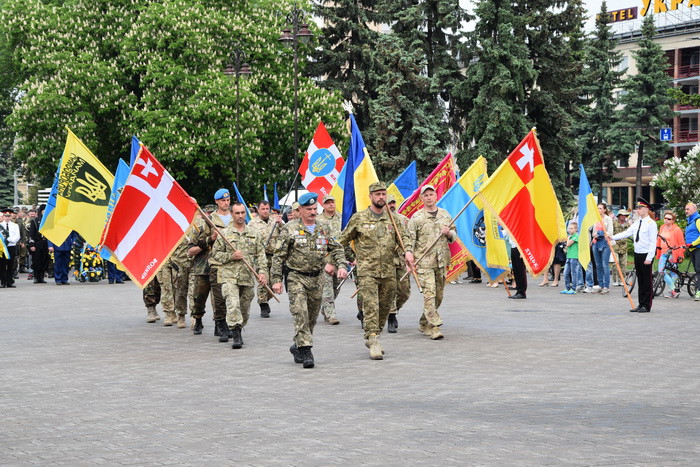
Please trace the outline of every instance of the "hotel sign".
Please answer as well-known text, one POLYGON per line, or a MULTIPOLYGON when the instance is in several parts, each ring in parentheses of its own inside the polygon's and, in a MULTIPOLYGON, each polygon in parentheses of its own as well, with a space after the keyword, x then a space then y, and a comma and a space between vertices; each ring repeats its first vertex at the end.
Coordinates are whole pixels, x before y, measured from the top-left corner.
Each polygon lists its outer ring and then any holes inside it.
POLYGON ((638 7, 633 7, 607 12, 610 17, 610 23, 612 23, 629 20, 638 19, 638 7))

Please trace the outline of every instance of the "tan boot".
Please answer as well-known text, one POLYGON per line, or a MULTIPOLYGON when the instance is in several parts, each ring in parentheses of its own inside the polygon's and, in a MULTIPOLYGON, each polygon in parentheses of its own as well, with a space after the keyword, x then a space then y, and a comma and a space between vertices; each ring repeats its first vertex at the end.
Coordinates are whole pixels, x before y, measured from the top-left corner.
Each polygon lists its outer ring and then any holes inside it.
POLYGON ((432 337, 432 330, 431 326, 426 324, 427 325, 420 324, 419 327, 419 331, 429 337, 432 337))
POLYGON ((331 315, 327 318, 327 322, 332 325, 336 325, 340 324, 340 322, 336 315, 334 314, 332 315, 331 315))
POLYGON ((164 326, 170 326, 174 325, 177 321, 177 317, 174 312, 165 312, 164 326))
POLYGON ((378 336, 375 334, 371 334, 368 339, 369 348, 370 352, 370 358, 373 360, 383 360, 383 350, 379 342, 378 336))
POLYGON ((155 307, 147 307, 147 323, 153 323, 159 318, 155 309, 155 307))
POLYGON ((444 334, 440 331, 440 327, 436 326, 434 326, 431 331, 431 335, 430 336, 432 340, 438 340, 444 338, 444 334))
POLYGON ((179 315, 177 321, 177 327, 181 329, 186 327, 185 319, 185 315, 179 315))

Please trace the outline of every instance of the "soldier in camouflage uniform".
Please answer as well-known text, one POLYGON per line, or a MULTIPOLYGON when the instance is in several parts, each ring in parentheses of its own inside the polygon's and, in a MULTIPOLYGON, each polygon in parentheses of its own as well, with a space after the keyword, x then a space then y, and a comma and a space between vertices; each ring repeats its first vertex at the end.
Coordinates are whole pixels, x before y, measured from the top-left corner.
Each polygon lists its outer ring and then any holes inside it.
POLYGON ((177 328, 186 328, 185 319, 187 313, 189 282, 192 266, 192 258, 188 256, 189 245, 194 238, 197 232, 196 226, 192 225, 176 248, 171 257, 169 263, 171 263, 171 270, 176 275, 173 277, 174 295, 174 311, 175 315, 171 320, 172 324, 177 324, 177 328))
POLYGON ((157 313, 156 306, 161 301, 161 288, 156 275, 145 287, 142 292, 143 301, 147 309, 147 323, 153 323, 161 318, 157 313))
POLYGON ((395 230, 385 209, 387 196, 385 183, 377 182, 370 185, 370 207, 353 215, 348 223, 339 240, 342 245, 349 245, 353 240, 357 264, 356 270, 359 281, 359 295, 362 300, 365 345, 370 349, 370 359, 381 360, 384 352, 379 342, 379 335, 385 324, 396 298, 396 269, 394 258, 399 247, 398 235, 405 237, 403 225, 397 225, 399 232, 395 230))
MULTIPOLYGON (((269 278, 272 257, 274 253, 276 241, 279 237, 280 227, 285 224, 278 215, 271 215, 270 203, 267 201, 261 201, 258 206, 258 216, 250 221, 248 227, 257 233, 262 239, 267 257, 267 269, 264 274, 269 278)), ((272 297, 263 285, 259 285, 257 291, 261 317, 266 318, 270 318, 270 312, 269 301, 272 297)))
MULTIPOLYGON (((619 265, 624 275, 627 269, 627 261, 628 257, 627 252, 627 245, 628 241, 627 238, 616 241, 613 246, 613 250, 618 259, 619 265)), ((624 231, 629 227, 628 219, 629 211, 622 209, 618 213, 617 217, 613 222, 613 235, 624 231)), ((623 286, 616 268, 611 268, 612 278, 612 285, 617 286, 623 286)))
POLYGON ((421 199, 425 206, 412 217, 409 223, 410 234, 406 246, 408 263, 413 264, 413 253, 421 254, 439 237, 438 241, 417 266, 417 272, 422 287, 424 300, 424 308, 419 324, 419 330, 434 340, 441 339, 445 337, 439 328, 443 323, 437 310, 442 303, 446 275, 446 271, 450 263, 450 253, 448 243, 456 240, 457 236, 455 231, 449 228, 452 220, 447 211, 436 206, 437 196, 433 185, 426 185, 421 188, 421 199))
POLYGON ((332 236, 330 226, 316 219, 317 211, 317 195, 313 193, 304 193, 299 199, 301 218, 291 221, 282 228, 273 259, 271 280, 274 293, 282 293, 282 267, 286 262, 287 272, 287 290, 289 295, 290 311, 294 319, 295 327, 294 344, 289 348, 296 363, 303 363, 304 368, 314 367, 314 360, 311 350, 313 343, 313 330, 320 311, 322 295, 322 273, 332 274, 336 272, 341 279, 347 277, 347 267, 342 248, 332 236))
MULTIPOLYGON (((190 244, 189 255, 194 257, 194 268, 196 276, 195 291, 195 308, 192 314, 195 320, 194 334, 201 334, 202 328, 201 319, 205 312, 206 301, 210 292, 212 296, 213 316, 215 324, 214 335, 219 337, 219 342, 228 342, 230 331, 226 324, 226 306, 221 286, 217 279, 219 263, 211 257, 210 252, 218 234, 207 222, 202 219, 197 225, 200 229, 196 241, 190 244), (202 262, 203 257, 206 262, 202 262)), ((211 213, 210 220, 220 229, 225 228, 231 220, 230 208, 230 192, 225 189, 220 189, 214 194, 217 210, 211 213)))
POLYGON ((227 309, 227 325, 232 330, 233 338, 232 349, 240 349, 243 344, 241 333, 248 321, 250 306, 254 295, 255 279, 251 272, 242 260, 244 259, 258 271, 261 286, 267 283, 267 260, 263 237, 245 224, 246 212, 243 204, 235 202, 232 206, 233 221, 222 231, 223 236, 234 246, 233 250, 223 238, 218 237, 212 248, 212 257, 221 264, 219 274, 227 309))
POLYGON ((176 280, 177 274, 176 265, 175 267, 170 259, 158 272, 156 276, 157 280, 160 285, 160 301, 165 317, 164 322, 164 326, 171 326, 177 323, 177 316, 175 313, 175 302, 174 281, 176 280))
MULTIPOLYGON (((338 286, 340 282, 336 276, 324 275, 323 293, 321 313, 325 321, 332 325, 337 325, 340 323, 335 311, 335 300, 338 294, 338 286)), ((328 224, 331 229, 331 236, 335 239, 340 238, 341 228, 341 217, 336 210, 335 198, 329 194, 324 197, 322 202, 323 210, 318 217, 318 219, 328 224)))
MULTIPOLYGON (((396 295, 396 300, 393 302, 387 322, 388 333, 396 333, 398 326, 397 313, 407 301, 409 299, 411 290, 410 285, 410 277, 406 274, 406 267, 404 253, 398 250, 394 258, 394 262, 396 269, 397 290, 396 295)), ((401 224, 407 235, 411 235, 408 229, 409 218, 401 214, 396 212, 396 198, 392 195, 388 195, 387 205, 391 211, 397 224, 401 224)), ((405 245, 407 240, 403 239, 405 245)))

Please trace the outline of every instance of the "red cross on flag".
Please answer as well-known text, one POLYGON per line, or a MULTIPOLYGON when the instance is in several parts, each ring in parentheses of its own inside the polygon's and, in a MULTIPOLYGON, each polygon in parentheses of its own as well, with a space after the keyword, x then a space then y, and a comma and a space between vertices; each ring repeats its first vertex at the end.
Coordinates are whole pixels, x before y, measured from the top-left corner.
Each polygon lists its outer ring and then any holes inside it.
POLYGON ((197 205, 148 150, 142 145, 118 201, 102 236, 102 243, 122 264, 133 281, 142 288, 146 286, 169 258, 191 224, 198 209, 197 205))

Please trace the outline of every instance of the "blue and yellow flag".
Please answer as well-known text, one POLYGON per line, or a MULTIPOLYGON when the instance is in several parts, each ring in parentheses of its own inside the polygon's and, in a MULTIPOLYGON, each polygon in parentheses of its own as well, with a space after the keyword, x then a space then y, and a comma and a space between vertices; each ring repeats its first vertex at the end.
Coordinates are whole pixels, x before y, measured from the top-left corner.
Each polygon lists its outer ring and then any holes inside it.
POLYGON ((416 165, 416 161, 413 161, 396 179, 387 189, 387 194, 395 196, 397 206, 401 206, 404 200, 412 194, 418 189, 418 181, 416 165))
POLYGON ((239 191, 235 182, 233 182, 233 188, 238 202, 242 203, 245 209, 246 213, 246 224, 249 223, 252 218, 248 207, 239 191))
MULTIPOLYGON (((378 178, 368 153, 363 139, 354 117, 352 113, 349 115, 351 130, 351 140, 347 159, 343 171, 345 174, 344 178, 342 204, 342 228, 345 228, 351 217, 354 213, 368 208, 370 204, 369 193, 369 186, 373 183, 377 182, 378 178)), ((338 199, 336 196, 336 205, 338 205, 338 199)))
POLYGON ((344 200, 344 196, 343 189, 345 185, 345 176, 346 172, 347 164, 345 164, 342 169, 335 184, 331 190, 330 194, 335 197, 336 203, 336 211, 342 215, 343 204, 344 200))
POLYGON ((586 270, 591 260, 589 247, 591 240, 589 231, 595 224, 601 220, 596 201, 593 196, 583 165, 580 163, 580 180, 578 204, 578 222, 579 244, 578 253, 579 261, 584 271, 586 270))
MULTIPOLYGON (((118 165, 115 175, 114 182, 112 186, 112 191, 108 207, 107 220, 108 221, 120 196, 121 190, 125 184, 130 172, 130 167, 124 160, 120 159, 118 165)), ((120 270, 124 270, 123 268, 116 258, 112 258, 111 252, 107 249, 103 247, 100 251, 100 256, 105 260, 115 263, 120 270)))
MULTIPOLYGON (((489 212, 484 211, 483 202, 477 197, 455 221, 455 226, 459 237, 476 264, 487 276, 490 281, 496 280, 505 274, 508 270, 508 257, 505 241, 501 237, 495 217, 489 212), (490 249, 497 266, 489 263, 487 253, 490 249)), ((465 172, 453 186, 442 196, 437 205, 446 210, 454 218, 476 194, 488 178, 486 170, 487 164, 483 157, 479 157, 465 172)))
POLYGON ((1 234, 0 237, 0 258, 11 259, 11 257, 5 240, 3 236, 1 234))
POLYGON ((57 199, 59 178, 60 174, 60 169, 62 162, 62 157, 59 162, 52 186, 41 220, 39 230, 47 239, 56 245, 61 245, 72 231, 72 229, 59 225, 55 223, 55 210, 57 199))

